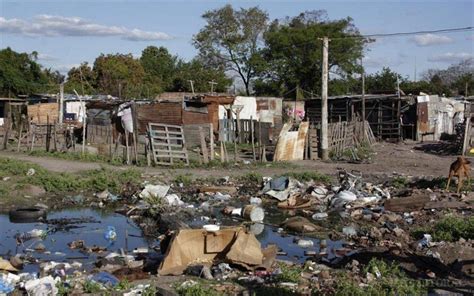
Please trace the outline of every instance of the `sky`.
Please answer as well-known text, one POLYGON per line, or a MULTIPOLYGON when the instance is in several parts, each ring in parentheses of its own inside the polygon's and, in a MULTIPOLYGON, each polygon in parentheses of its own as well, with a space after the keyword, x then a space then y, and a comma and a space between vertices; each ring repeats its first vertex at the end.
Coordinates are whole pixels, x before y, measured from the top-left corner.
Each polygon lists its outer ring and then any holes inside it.
MULTIPOLYGON (((44 66, 65 73, 72 67, 86 61, 92 64, 97 56, 103 53, 131 53, 138 58, 143 49, 150 45, 167 47, 171 53, 176 54, 186 60, 191 59, 198 53, 192 44, 192 37, 206 24, 201 16, 208 10, 219 8, 228 3, 232 4, 235 8, 257 6, 268 12, 270 20, 296 16, 301 12, 313 10, 326 10, 330 19, 338 19, 350 16, 362 34, 370 34, 420 31, 470 27, 474 26, 474 1, 447 0, 443 1, 347 1, 276 1, 272 0, 260 1, 187 1, 182 0, 168 1, 120 1, 116 0, 100 1, 58 0, 43 1, 39 0, 17 1, 0 0, 0 48, 10 47, 14 50, 29 53, 36 50, 39 54, 39 62, 44 66)), ((443 69, 466 58, 474 58, 474 30, 463 32, 430 34, 411 36, 378 38, 368 48, 365 54, 364 65, 369 73, 380 71, 382 67, 387 66, 411 80, 420 78, 423 72, 430 68, 443 69)))

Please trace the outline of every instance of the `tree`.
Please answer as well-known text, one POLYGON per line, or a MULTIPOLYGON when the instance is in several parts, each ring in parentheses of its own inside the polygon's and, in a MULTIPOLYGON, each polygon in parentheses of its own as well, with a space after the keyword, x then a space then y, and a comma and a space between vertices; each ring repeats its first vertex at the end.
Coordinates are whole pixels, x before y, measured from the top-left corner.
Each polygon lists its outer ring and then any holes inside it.
POLYGON ((213 81, 217 83, 214 87, 214 91, 219 92, 225 92, 232 82, 232 80, 225 75, 225 71, 221 68, 210 67, 206 67, 204 63, 196 58, 188 62, 179 61, 175 75, 174 74, 173 86, 169 91, 188 91, 186 92, 192 91, 189 80, 193 80, 194 90, 197 92, 206 92, 210 90, 210 86, 209 82, 213 81))
POLYGON ((328 20, 325 11, 312 11, 302 13, 296 17, 283 20, 273 20, 264 36, 266 44, 264 56, 269 63, 262 68, 261 76, 264 81, 276 85, 282 92, 274 94, 279 95, 286 93, 295 94, 291 91, 298 86, 305 90, 320 93, 322 64, 322 42, 319 38, 327 36, 331 39, 329 47, 329 72, 344 78, 348 77, 355 73, 359 73, 361 69, 358 62, 363 55, 364 45, 371 40, 361 38, 358 30, 350 17, 338 20, 328 20))
POLYGON ((467 88, 469 96, 469 89, 472 93, 474 86, 473 75, 474 77, 474 59, 470 58, 462 61, 456 64, 452 64, 446 69, 441 70, 437 69, 427 69, 422 76, 423 80, 428 81, 432 84, 433 88, 432 91, 437 94, 456 95, 460 94, 465 95, 466 89, 467 88))
POLYGON ((0 95, 10 97, 25 93, 27 95, 36 92, 40 92, 46 89, 49 83, 47 74, 42 70, 41 65, 36 62, 37 53, 33 52, 32 54, 14 52, 11 48, 8 47, 0 51, 0 95))
POLYGON ((267 27, 268 14, 257 7, 246 9, 234 10, 231 5, 227 5, 219 9, 208 11, 202 16, 207 22, 206 26, 200 30, 198 34, 194 36, 193 42, 195 46, 199 51, 199 56, 207 64, 211 66, 219 67, 236 72, 243 82, 247 95, 250 95, 251 83, 258 73, 258 69, 263 62, 260 52, 261 50, 260 42, 267 27))
POLYGON ((393 71, 388 67, 384 67, 381 71, 370 75, 366 75, 365 81, 366 93, 380 93, 391 94, 397 92, 397 79, 399 84, 403 84, 406 80, 401 75, 393 71))
POLYGON ((92 69, 87 62, 82 62, 79 67, 74 67, 69 70, 67 76, 67 81, 65 84, 65 92, 72 93, 76 90, 79 94, 96 94, 96 76, 92 69))
POLYGON ((130 54, 110 54, 106 55, 102 54, 95 60, 94 64, 93 71, 96 76, 97 88, 100 92, 129 99, 142 96, 144 91, 143 86, 144 70, 140 62, 130 54))
POLYGON ((166 48, 162 47, 157 48, 156 46, 149 46, 143 50, 140 58, 140 62, 145 72, 144 81, 147 97, 153 97, 164 90, 168 90, 173 87, 173 81, 177 65, 178 57, 170 54, 166 48))

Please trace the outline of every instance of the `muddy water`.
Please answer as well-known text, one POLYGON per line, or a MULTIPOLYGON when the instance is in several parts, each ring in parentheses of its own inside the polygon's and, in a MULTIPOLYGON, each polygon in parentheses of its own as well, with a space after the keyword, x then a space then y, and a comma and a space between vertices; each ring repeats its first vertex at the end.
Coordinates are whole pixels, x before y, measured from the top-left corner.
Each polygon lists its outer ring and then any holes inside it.
MULTIPOLYGON (((8 215, 0 215, 0 256, 7 258, 12 255, 20 253, 29 253, 35 258, 41 261, 71 262, 77 261, 82 263, 84 269, 88 270, 94 267, 93 265, 97 258, 97 254, 86 254, 82 253, 78 250, 71 250, 67 244, 75 240, 84 240, 87 246, 97 245, 98 246, 107 247, 106 255, 110 252, 126 249, 125 232, 128 231, 128 239, 127 246, 129 251, 139 247, 146 247, 157 242, 143 239, 140 229, 130 220, 122 215, 111 212, 98 211, 91 209, 69 209, 56 212, 52 212, 48 213, 48 220, 67 218, 89 220, 82 223, 70 224, 68 228, 56 230, 54 225, 39 223, 11 223, 9 219, 8 215), (18 246, 16 241, 15 236, 20 233, 31 231, 33 229, 48 230, 48 235, 43 239, 36 238, 26 241, 18 246), (116 241, 111 244, 104 238, 104 233, 108 226, 115 226, 117 237, 116 241), (41 242, 46 248, 45 252, 30 251, 41 242)), ((29 272, 36 272, 40 269, 38 264, 26 264, 24 271, 29 272)))

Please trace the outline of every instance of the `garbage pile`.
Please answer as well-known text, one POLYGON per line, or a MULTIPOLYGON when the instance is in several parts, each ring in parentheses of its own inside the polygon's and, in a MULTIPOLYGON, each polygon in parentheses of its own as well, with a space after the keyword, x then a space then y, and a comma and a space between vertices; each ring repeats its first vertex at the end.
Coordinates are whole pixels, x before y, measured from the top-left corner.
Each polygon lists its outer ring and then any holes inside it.
MULTIPOLYGON (((0 260, 0 293, 12 293, 16 288, 31 295, 56 295, 62 290, 95 293, 122 287, 124 279, 132 281, 157 279, 171 275, 184 275, 219 281, 234 280, 248 287, 263 285, 288 289, 302 294, 315 289, 329 292, 337 282, 338 272, 342 269, 359 285, 369 285, 384 277, 375 270, 363 274, 364 267, 373 256, 398 258, 403 268, 422 278, 430 279, 449 275, 457 280, 474 276, 471 260, 474 256, 473 241, 468 237, 455 238, 451 242, 443 241, 425 227, 444 217, 446 210, 471 218, 474 199, 468 195, 454 195, 441 189, 412 187, 396 188, 388 180, 366 181, 360 172, 339 170, 333 184, 288 176, 264 177, 261 183, 254 185, 225 177, 218 180, 187 185, 175 184, 144 183, 142 187, 127 190, 127 194, 113 194, 107 191, 96 193, 94 204, 100 210, 111 206, 137 228, 141 230, 140 237, 148 237, 147 244, 130 246, 131 235, 113 224, 101 226, 102 239, 99 245, 84 238, 76 238, 67 242, 67 248, 92 260, 81 261, 70 256, 61 260, 49 260, 42 256, 49 253, 47 239, 54 234, 78 229, 85 223, 101 223, 92 219, 48 219, 44 212, 36 213, 35 220, 49 226, 45 229, 32 229, 16 234, 14 240, 24 251, 0 260), (414 258, 428 258, 430 263, 406 263, 414 258), (33 264, 39 265, 39 272, 21 272, 33 264)), ((138 295, 151 285, 127 287, 127 295, 138 295)), ((197 283, 190 281, 179 286, 184 289, 197 283)), ((80 198, 76 195, 70 201, 81 203, 80 198)))

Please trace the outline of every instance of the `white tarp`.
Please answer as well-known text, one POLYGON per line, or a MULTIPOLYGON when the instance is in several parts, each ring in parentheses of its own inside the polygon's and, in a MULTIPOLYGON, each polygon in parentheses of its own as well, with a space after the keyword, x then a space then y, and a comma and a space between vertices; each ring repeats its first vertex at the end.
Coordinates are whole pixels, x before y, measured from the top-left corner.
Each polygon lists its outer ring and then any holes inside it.
MULTIPOLYGON (((240 111, 239 118, 242 119, 251 119, 258 120, 256 97, 251 97, 237 96, 234 101, 234 106, 243 106, 242 110, 240 111)), ((233 113, 233 118, 236 118, 234 114, 233 113)))
POLYGON ((80 102, 81 101, 67 101, 65 102, 66 108, 66 113, 71 113, 76 114, 76 118, 78 122, 83 122, 84 118, 85 110, 86 110, 85 103, 84 101, 80 102))

